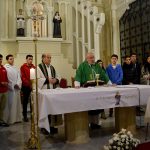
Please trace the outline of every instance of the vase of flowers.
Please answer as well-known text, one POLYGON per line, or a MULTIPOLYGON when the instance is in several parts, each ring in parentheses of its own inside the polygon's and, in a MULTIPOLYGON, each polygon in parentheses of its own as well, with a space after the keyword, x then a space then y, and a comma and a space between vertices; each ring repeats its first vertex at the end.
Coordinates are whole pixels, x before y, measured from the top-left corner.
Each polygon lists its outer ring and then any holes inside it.
POLYGON ((104 146, 104 150, 134 150, 140 142, 138 139, 134 138, 133 137, 133 136, 130 131, 125 130, 127 129, 123 129, 118 133, 114 133, 112 138, 109 140, 109 144, 104 146))

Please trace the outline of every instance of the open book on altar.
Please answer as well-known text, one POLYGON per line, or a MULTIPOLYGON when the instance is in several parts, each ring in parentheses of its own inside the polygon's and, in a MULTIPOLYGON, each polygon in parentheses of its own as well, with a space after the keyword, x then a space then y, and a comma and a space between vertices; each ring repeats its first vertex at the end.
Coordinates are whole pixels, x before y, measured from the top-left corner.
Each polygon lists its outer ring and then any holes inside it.
MULTIPOLYGON (((83 87, 96 86, 97 85, 97 81, 95 80, 90 80, 86 82, 83 86, 83 87)), ((100 80, 98 80, 98 85, 104 85, 104 81, 100 80)))

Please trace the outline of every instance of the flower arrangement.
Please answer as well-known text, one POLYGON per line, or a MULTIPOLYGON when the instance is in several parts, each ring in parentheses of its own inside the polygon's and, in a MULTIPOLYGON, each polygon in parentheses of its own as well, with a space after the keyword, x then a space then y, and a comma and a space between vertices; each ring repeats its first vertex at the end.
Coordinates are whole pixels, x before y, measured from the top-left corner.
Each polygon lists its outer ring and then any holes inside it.
POLYGON ((114 133, 112 138, 109 140, 109 144, 104 146, 104 150, 131 150, 135 149, 140 142, 138 139, 134 138, 133 137, 133 136, 130 131, 125 130, 127 129, 123 129, 118 133, 114 133))

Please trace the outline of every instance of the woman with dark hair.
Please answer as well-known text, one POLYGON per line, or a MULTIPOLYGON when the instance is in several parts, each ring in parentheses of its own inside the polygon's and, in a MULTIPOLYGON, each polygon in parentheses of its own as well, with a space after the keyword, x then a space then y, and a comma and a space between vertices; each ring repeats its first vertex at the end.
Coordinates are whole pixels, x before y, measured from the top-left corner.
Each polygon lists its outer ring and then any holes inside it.
POLYGON ((102 60, 100 60, 100 59, 95 62, 100 65, 101 68, 105 71, 106 71, 102 60))
POLYGON ((141 84, 150 85, 150 54, 147 58, 146 62, 143 66, 141 70, 141 84))

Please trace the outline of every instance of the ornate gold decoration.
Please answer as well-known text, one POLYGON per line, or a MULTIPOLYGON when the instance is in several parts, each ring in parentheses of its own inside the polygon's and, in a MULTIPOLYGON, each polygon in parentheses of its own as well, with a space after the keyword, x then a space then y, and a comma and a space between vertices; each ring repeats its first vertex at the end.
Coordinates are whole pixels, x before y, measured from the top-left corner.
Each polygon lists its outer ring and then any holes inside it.
MULTIPOLYGON (((31 80, 33 89, 34 89, 34 83, 36 83, 35 90, 35 92, 32 90, 31 106, 32 110, 31 115, 31 134, 27 144, 27 147, 30 149, 36 149, 41 150, 40 142, 39 131, 38 122, 39 118, 38 101, 38 84, 37 69, 35 69, 35 79, 33 80, 31 80), (36 111, 35 111, 34 107, 35 109, 34 98, 36 101, 36 111), (33 94, 35 93, 35 95, 33 94)), ((32 10, 32 16, 28 17, 31 19, 32 19, 34 28, 34 37, 33 41, 35 46, 35 66, 37 66, 37 37, 39 37, 39 22, 44 19, 43 14, 43 6, 40 0, 34 2, 32 10)))

